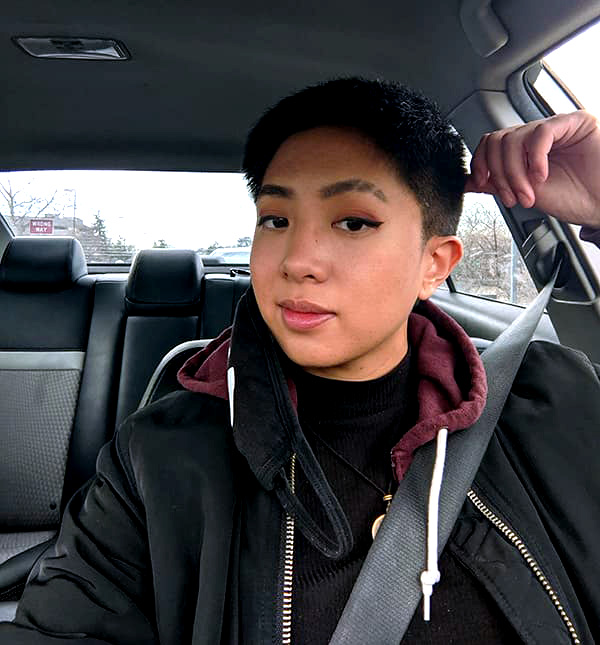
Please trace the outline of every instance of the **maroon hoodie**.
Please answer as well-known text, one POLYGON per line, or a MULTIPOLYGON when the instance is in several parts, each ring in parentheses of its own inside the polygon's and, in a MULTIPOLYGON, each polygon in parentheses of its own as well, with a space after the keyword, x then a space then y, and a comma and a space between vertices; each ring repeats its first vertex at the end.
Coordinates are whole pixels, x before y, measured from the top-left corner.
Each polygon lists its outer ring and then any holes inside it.
MULTIPOLYGON (((435 438, 440 428, 446 428, 451 432, 469 427, 477 420, 485 405, 487 390, 485 371, 477 351, 466 333, 453 319, 432 303, 423 301, 409 317, 408 336, 419 379, 417 392, 419 413, 417 422, 391 450, 392 462, 398 482, 404 477, 410 465, 414 453, 419 447, 435 438)), ((232 333, 236 325, 234 321, 234 327, 227 329, 200 352, 189 359, 178 372, 178 380, 183 387, 191 391, 204 393, 228 400, 227 372, 232 333)), ((296 391, 293 383, 288 379, 287 384, 292 403, 296 407, 296 391)), ((236 380, 243 378, 243 372, 237 367, 236 380)))

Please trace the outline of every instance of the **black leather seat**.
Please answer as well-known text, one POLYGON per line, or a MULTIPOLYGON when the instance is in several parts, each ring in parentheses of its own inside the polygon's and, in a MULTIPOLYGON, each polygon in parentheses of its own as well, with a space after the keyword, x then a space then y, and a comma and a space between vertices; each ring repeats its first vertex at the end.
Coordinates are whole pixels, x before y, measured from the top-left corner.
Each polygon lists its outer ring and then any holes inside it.
MULTIPOLYGON (((237 301, 249 285, 249 275, 205 275, 200 257, 192 251, 146 249, 137 255, 126 283, 123 275, 88 277, 81 246, 70 238, 15 238, 7 247, 0 268, 0 379, 13 380, 15 395, 0 404, 0 430, 12 446, 0 456, 0 553, 7 553, 0 565, 0 614, 10 619, 17 604, 1 602, 18 599, 31 566, 52 540, 64 506, 75 490, 94 474, 96 454, 124 418, 137 408, 150 378, 165 353, 181 343, 203 336, 214 337, 232 322, 237 301), (24 444, 18 418, 22 410, 31 410, 35 423, 26 420, 31 440, 24 444), (41 367, 41 385, 33 392, 21 386, 28 373, 41 367), (62 419, 55 433, 44 433, 53 414, 62 419), (35 466, 23 473, 21 453, 35 466), (52 404, 41 396, 53 392, 52 404), (15 503, 18 485, 23 497, 15 503), (18 548, 11 550, 18 534, 18 548)), ((159 383, 153 395, 176 387, 175 371, 159 383)))
POLYGON ((227 327, 232 324, 236 307, 240 298, 250 285, 250 275, 245 271, 227 276, 221 275, 205 276, 205 287, 202 311, 201 329, 207 334, 205 338, 185 342, 173 348, 163 357, 149 380, 139 405, 140 409, 167 394, 180 388, 177 378, 177 373, 185 361, 206 346, 212 338, 216 337, 227 327))
POLYGON ((0 455, 0 593, 6 597, 10 581, 2 581, 3 564, 14 556, 49 539, 54 533, 59 522, 61 499, 68 451, 81 381, 93 302, 93 279, 88 276, 82 248, 75 240, 67 238, 14 238, 5 250, 0 266, 0 428, 3 448, 0 455))
POLYGON ((140 251, 135 257, 128 280, 125 303, 126 317, 122 360, 116 419, 117 425, 137 409, 150 377, 163 356, 176 345, 198 337, 200 322, 201 300, 203 289, 203 266, 200 256, 192 250, 150 249, 140 251))
POLYGON ((245 270, 233 269, 229 275, 219 274, 206 274, 204 282, 204 289, 198 338, 212 338, 218 336, 222 330, 232 324, 235 311, 240 298, 250 285, 250 272, 245 270))
POLYGON ((114 399, 115 355, 118 351, 125 283, 108 279, 102 283, 88 275, 83 251, 76 239, 55 237, 43 238, 24 237, 11 240, 5 250, 0 265, 0 430, 3 449, 0 453, 0 601, 18 600, 28 572, 57 529, 62 511, 70 495, 92 475, 98 450, 110 436, 114 427, 114 399))

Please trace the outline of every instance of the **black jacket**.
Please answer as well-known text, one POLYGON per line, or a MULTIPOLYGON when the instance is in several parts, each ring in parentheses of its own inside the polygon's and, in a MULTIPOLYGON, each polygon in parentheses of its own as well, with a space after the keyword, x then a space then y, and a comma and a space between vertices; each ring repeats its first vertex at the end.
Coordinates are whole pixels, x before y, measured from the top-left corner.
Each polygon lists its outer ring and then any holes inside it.
MULTIPOLYGON (((0 624, 0 645, 182 644, 250 643, 254 645, 280 643, 285 512, 282 506, 299 513, 284 491, 291 454, 296 453, 334 519, 340 511, 304 439, 293 410, 294 389, 282 373, 275 343, 257 314, 251 294, 239 306, 230 345, 218 342, 213 357, 230 353, 228 366, 235 366, 235 396, 226 401, 225 374, 209 363, 210 385, 204 392, 177 391, 130 417, 99 456, 97 476, 69 503, 55 547, 36 567, 25 590, 14 624, 0 624)), ((593 643, 600 640, 600 560, 596 546, 600 532, 600 478, 596 470, 600 408, 600 382, 595 368, 581 353, 546 342, 533 342, 530 347, 447 548, 486 587, 524 642, 544 644, 593 643)), ((458 410, 482 394, 463 362, 454 367, 464 395, 458 410)), ((344 550, 343 528, 335 531, 325 527, 324 548, 344 550)), ((411 460, 402 450, 396 452, 396 472, 411 460)), ((428 305, 422 312, 440 322, 445 316, 428 305)), ((451 324, 438 332, 456 346, 451 324)), ((449 404, 445 417, 464 419, 453 404, 449 404)), ((299 529, 311 529, 297 516, 299 529)), ((233 372, 229 372, 229 390, 233 391, 233 372)), ((420 418, 420 430, 427 426, 427 418, 420 418)))

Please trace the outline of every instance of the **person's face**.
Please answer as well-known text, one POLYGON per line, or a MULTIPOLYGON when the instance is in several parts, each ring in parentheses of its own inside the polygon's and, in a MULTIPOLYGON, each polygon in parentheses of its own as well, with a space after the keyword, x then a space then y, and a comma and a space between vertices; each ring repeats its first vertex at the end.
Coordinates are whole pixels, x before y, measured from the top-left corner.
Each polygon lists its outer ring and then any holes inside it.
POLYGON ((400 362, 407 350, 407 319, 417 298, 426 299, 446 277, 461 255, 461 244, 455 237, 433 238, 424 243, 422 239, 422 215, 414 194, 400 179, 382 152, 360 134, 337 128, 321 127, 296 134, 283 143, 267 168, 257 202, 257 224, 250 262, 253 287, 261 314, 281 347, 290 359, 314 374, 345 380, 365 380, 384 375, 400 362))

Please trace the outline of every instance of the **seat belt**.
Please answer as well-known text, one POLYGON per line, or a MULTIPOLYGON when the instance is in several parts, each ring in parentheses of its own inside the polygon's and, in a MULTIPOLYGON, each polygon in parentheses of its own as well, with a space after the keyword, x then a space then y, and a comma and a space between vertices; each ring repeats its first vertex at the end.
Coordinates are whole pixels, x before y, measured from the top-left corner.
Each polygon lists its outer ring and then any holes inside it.
MULTIPOLYGON (((428 496, 436 450, 435 442, 431 442, 418 450, 404 479, 400 482, 388 512, 370 549, 329 645, 398 645, 404 636, 422 596, 421 573, 425 568, 428 496)), ((528 346, 549 300, 560 268, 558 263, 549 282, 528 307, 481 355, 488 379, 488 394, 485 407, 478 421, 467 430, 455 432, 448 436, 444 478, 440 494, 439 513, 438 556, 448 540, 482 460, 528 346)))

